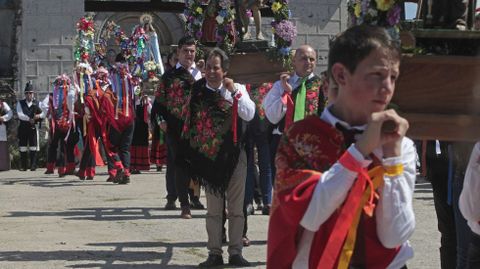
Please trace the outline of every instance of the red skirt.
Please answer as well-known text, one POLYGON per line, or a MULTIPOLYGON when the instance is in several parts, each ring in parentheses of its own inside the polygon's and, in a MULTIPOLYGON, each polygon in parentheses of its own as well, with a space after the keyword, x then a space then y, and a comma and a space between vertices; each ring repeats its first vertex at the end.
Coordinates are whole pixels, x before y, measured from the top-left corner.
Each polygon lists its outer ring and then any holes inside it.
POLYGON ((149 170, 150 168, 150 160, 148 146, 131 146, 130 149, 131 158, 130 159, 131 163, 130 164, 130 170, 134 169, 139 170, 149 170))
POLYGON ((150 156, 150 161, 152 164, 156 164, 157 166, 164 165, 167 163, 167 150, 166 143, 160 143, 159 140, 152 140, 150 156))

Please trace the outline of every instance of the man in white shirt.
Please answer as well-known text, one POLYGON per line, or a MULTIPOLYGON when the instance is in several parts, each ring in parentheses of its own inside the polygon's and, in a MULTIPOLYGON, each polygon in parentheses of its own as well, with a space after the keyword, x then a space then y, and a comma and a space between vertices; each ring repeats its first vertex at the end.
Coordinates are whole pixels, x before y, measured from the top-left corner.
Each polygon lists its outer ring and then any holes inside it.
POLYGON ((400 52, 383 28, 363 25, 350 28, 336 38, 330 49, 328 69, 331 83, 336 84, 336 95, 333 104, 326 108, 320 117, 310 116, 296 123, 285 133, 278 150, 276 163, 278 171, 269 227, 267 251, 267 269, 272 268, 385 268, 394 269, 405 268, 406 261, 414 255, 408 241, 415 227, 412 199, 415 180, 415 148, 413 142, 405 136, 409 123, 391 110, 385 110, 393 95, 396 81, 399 74, 400 52))
POLYGON ((199 80, 193 85, 191 97, 187 110, 185 127, 182 136, 187 139, 183 148, 187 157, 189 170, 192 178, 199 180, 206 190, 207 208, 206 225, 208 236, 207 247, 209 251, 209 255, 206 261, 198 265, 203 268, 213 267, 223 265, 222 250, 222 235, 224 203, 228 212, 229 264, 237 267, 249 266, 249 262, 243 258, 242 253, 243 244, 242 239, 244 220, 243 206, 247 168, 244 146, 245 122, 252 120, 255 113, 255 104, 250 98, 245 86, 234 82, 226 76, 229 69, 229 58, 222 49, 214 48, 207 56, 205 74, 205 79, 199 80))
POLYGON ((178 197, 181 207, 181 217, 185 219, 192 219, 188 197, 188 187, 190 182, 190 178, 185 170, 178 165, 183 161, 183 157, 177 154, 180 137, 184 121, 183 108, 187 102, 193 83, 202 78, 201 71, 195 66, 196 46, 196 40, 191 37, 184 37, 179 40, 177 51, 178 61, 175 67, 167 71, 162 77, 156 92, 156 98, 153 105, 155 109, 165 122, 166 126, 161 126, 166 129, 166 140, 169 153, 167 163, 168 168, 166 176, 167 194, 167 203, 164 209, 171 210, 176 208, 175 201, 178 197))
POLYGON ((31 171, 36 171, 36 153, 39 149, 38 134, 37 124, 43 119, 45 114, 39 106, 38 101, 34 99, 34 90, 32 82, 28 81, 24 90, 25 99, 19 101, 16 106, 17 114, 20 122, 18 130, 19 144, 19 148, 21 160, 21 171, 27 171, 27 152, 30 152, 30 166, 31 171))
POLYGON ((466 269, 480 268, 480 201, 479 197, 480 191, 480 142, 477 142, 472 151, 464 179, 463 188, 459 200, 459 207, 461 212, 467 221, 472 232, 471 234, 466 265, 466 269))
POLYGON ((308 45, 302 45, 296 51, 292 60, 293 74, 282 74, 279 81, 275 82, 263 101, 263 105, 267 119, 274 125, 270 140, 270 145, 272 174, 272 178, 275 179, 275 157, 279 141, 282 134, 289 126, 293 122, 300 120, 309 115, 318 115, 323 111, 324 105, 326 100, 321 90, 322 82, 321 78, 314 74, 317 56, 315 50, 308 45))

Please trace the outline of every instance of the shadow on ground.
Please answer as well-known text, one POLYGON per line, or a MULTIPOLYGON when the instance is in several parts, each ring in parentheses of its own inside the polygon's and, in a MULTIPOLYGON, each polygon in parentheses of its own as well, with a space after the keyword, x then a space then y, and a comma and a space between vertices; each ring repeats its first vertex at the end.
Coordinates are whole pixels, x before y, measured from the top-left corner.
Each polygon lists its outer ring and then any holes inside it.
MULTIPOLYGON (((202 260, 207 256, 195 251, 196 248, 205 248, 207 243, 201 242, 178 242, 174 243, 160 242, 113 242, 111 243, 95 243, 87 244, 87 247, 108 249, 110 250, 98 250, 32 251, 12 251, 0 252, 0 262, 30 262, 65 261, 67 268, 96 268, 109 269, 140 268, 144 269, 151 268, 197 268, 197 265, 169 265, 172 259, 174 248, 183 248, 185 252, 198 257, 202 260), (147 248, 150 250, 141 250, 147 248), (79 262, 79 264, 71 264, 79 262)), ((265 262, 253 262, 251 266, 258 266, 265 265, 265 262)), ((252 241, 252 244, 257 245, 265 244, 265 241, 252 241)))

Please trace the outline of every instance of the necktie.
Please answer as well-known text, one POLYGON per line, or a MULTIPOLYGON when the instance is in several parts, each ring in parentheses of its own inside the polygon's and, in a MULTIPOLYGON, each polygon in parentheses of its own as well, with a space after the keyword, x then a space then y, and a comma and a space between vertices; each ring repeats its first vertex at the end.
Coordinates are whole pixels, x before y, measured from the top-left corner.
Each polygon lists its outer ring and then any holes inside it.
POLYGON ((345 146, 348 147, 353 143, 355 142, 355 135, 363 133, 363 131, 362 130, 354 129, 349 129, 337 122, 335 126, 338 130, 342 132, 344 139, 345 146))
POLYGON ((306 84, 307 77, 303 78, 302 78, 298 92, 295 99, 294 117, 293 120, 295 122, 304 119, 305 115, 305 111, 306 93, 306 88, 305 84, 306 84))

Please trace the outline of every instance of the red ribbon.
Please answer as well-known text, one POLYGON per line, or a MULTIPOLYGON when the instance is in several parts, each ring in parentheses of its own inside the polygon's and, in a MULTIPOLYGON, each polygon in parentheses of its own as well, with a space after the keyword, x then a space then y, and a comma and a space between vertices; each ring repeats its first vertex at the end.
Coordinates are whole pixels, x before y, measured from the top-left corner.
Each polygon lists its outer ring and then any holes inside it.
POLYGON ((236 144, 238 139, 237 136, 237 127, 238 109, 238 101, 241 97, 242 96, 241 92, 237 92, 233 98, 232 113, 232 124, 233 140, 234 144, 236 144))
POLYGON ((237 125, 238 107, 238 100, 235 95, 234 99, 233 97, 232 118, 232 123, 233 141, 235 145, 237 142, 237 125))
POLYGON ((285 122, 284 131, 287 131, 290 125, 292 124, 293 120, 294 106, 293 101, 290 94, 286 92, 284 92, 282 96, 282 102, 287 105, 287 108, 285 118, 285 122))
POLYGON ((367 183, 370 179, 366 169, 362 167, 358 161, 347 151, 346 151, 339 160, 339 163, 349 170, 358 172, 358 176, 350 190, 350 191, 344 203, 341 207, 339 215, 335 222, 335 228, 328 238, 327 244, 318 264, 317 269, 324 268, 333 268, 340 254, 343 245, 356 212, 367 183))

